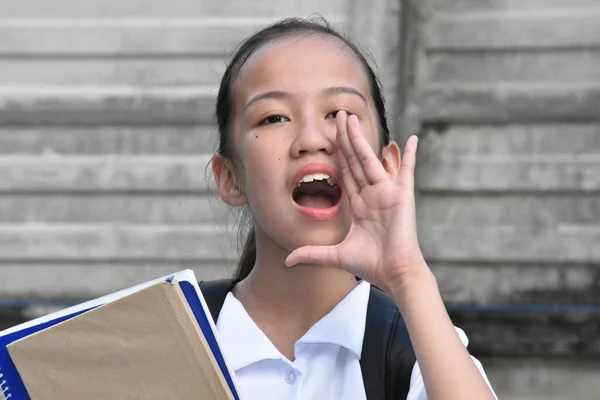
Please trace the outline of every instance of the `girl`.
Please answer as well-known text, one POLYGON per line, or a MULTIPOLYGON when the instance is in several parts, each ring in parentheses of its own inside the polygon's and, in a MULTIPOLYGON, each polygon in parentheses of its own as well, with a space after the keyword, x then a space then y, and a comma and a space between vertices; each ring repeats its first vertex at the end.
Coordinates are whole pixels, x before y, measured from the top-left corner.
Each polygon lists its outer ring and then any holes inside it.
POLYGON ((375 355, 363 351, 367 343, 366 332, 378 331, 372 325, 388 315, 402 315, 394 318, 389 350, 381 359, 391 359, 391 384, 397 399, 494 399, 479 363, 470 358, 462 332, 455 330, 446 311, 433 276, 420 251, 416 230, 413 182, 417 142, 414 136, 408 140, 402 157, 398 145, 390 139, 380 84, 365 58, 355 46, 324 23, 291 18, 267 27, 243 42, 222 78, 216 109, 219 137, 218 153, 211 164, 222 199, 231 206, 248 206, 253 223, 236 275, 218 312, 217 324, 223 348, 244 399, 343 399, 390 398, 390 389, 384 385, 366 391, 366 382, 385 373, 377 370, 366 371, 364 360, 375 355), (376 304, 377 292, 370 284, 388 294, 376 304), (396 388, 398 382, 406 382, 406 389, 396 388), (409 361, 409 369, 401 367, 409 361))

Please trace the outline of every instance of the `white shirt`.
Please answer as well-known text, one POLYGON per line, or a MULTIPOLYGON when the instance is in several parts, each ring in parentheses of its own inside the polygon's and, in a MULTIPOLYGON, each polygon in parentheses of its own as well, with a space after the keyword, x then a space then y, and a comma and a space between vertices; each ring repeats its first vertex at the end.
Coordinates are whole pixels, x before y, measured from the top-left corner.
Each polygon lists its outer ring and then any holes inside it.
MULTIPOLYGON (((294 349, 295 361, 290 361, 275 347, 247 313, 243 306, 230 292, 227 296, 217 322, 220 343, 227 363, 235 375, 235 381, 242 400, 282 400, 336 399, 353 400, 367 400, 360 365, 370 287, 369 282, 363 281, 296 342, 294 349)), ((408 400, 428 400, 418 363, 414 364, 411 376, 408 400)), ((464 345, 469 344, 466 336, 462 330, 456 329, 464 345)), ((474 359, 479 370, 485 378, 485 373, 480 363, 474 359)))

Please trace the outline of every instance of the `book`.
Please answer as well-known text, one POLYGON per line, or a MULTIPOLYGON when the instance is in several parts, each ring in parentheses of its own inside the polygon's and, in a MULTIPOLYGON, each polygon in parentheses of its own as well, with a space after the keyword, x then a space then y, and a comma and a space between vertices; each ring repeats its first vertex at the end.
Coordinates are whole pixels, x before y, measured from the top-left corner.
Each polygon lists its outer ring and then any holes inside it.
POLYGON ((186 270, 68 308, 0 332, 0 400, 89 399, 121 398, 125 399, 206 398, 240 400, 233 377, 219 347, 216 329, 193 272, 186 270))

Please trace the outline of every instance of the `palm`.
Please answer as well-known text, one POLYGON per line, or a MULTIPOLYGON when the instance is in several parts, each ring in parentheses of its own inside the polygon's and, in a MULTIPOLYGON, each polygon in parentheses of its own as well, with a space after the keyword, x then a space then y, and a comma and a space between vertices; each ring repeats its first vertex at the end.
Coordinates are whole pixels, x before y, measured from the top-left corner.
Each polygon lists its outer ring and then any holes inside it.
POLYGON ((416 141, 413 137, 407 142, 405 155, 397 179, 391 179, 358 129, 358 122, 343 115, 338 118, 338 136, 340 168, 344 190, 349 199, 352 218, 352 225, 346 237, 338 246, 306 246, 296 250, 288 258, 288 265, 303 263, 330 265, 343 269, 380 286, 385 286, 387 282, 399 278, 413 265, 422 260, 416 233, 414 197, 414 171, 416 147, 416 141))

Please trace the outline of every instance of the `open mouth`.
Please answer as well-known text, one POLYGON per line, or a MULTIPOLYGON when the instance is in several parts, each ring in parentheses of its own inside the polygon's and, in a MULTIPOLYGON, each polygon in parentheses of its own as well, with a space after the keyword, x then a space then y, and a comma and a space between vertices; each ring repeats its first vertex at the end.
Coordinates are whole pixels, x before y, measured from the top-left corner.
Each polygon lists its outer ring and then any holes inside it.
POLYGON ((294 202, 303 207, 315 209, 325 209, 333 207, 339 203, 341 196, 341 191, 333 179, 326 174, 321 174, 317 173, 304 176, 293 191, 292 195, 294 202))

